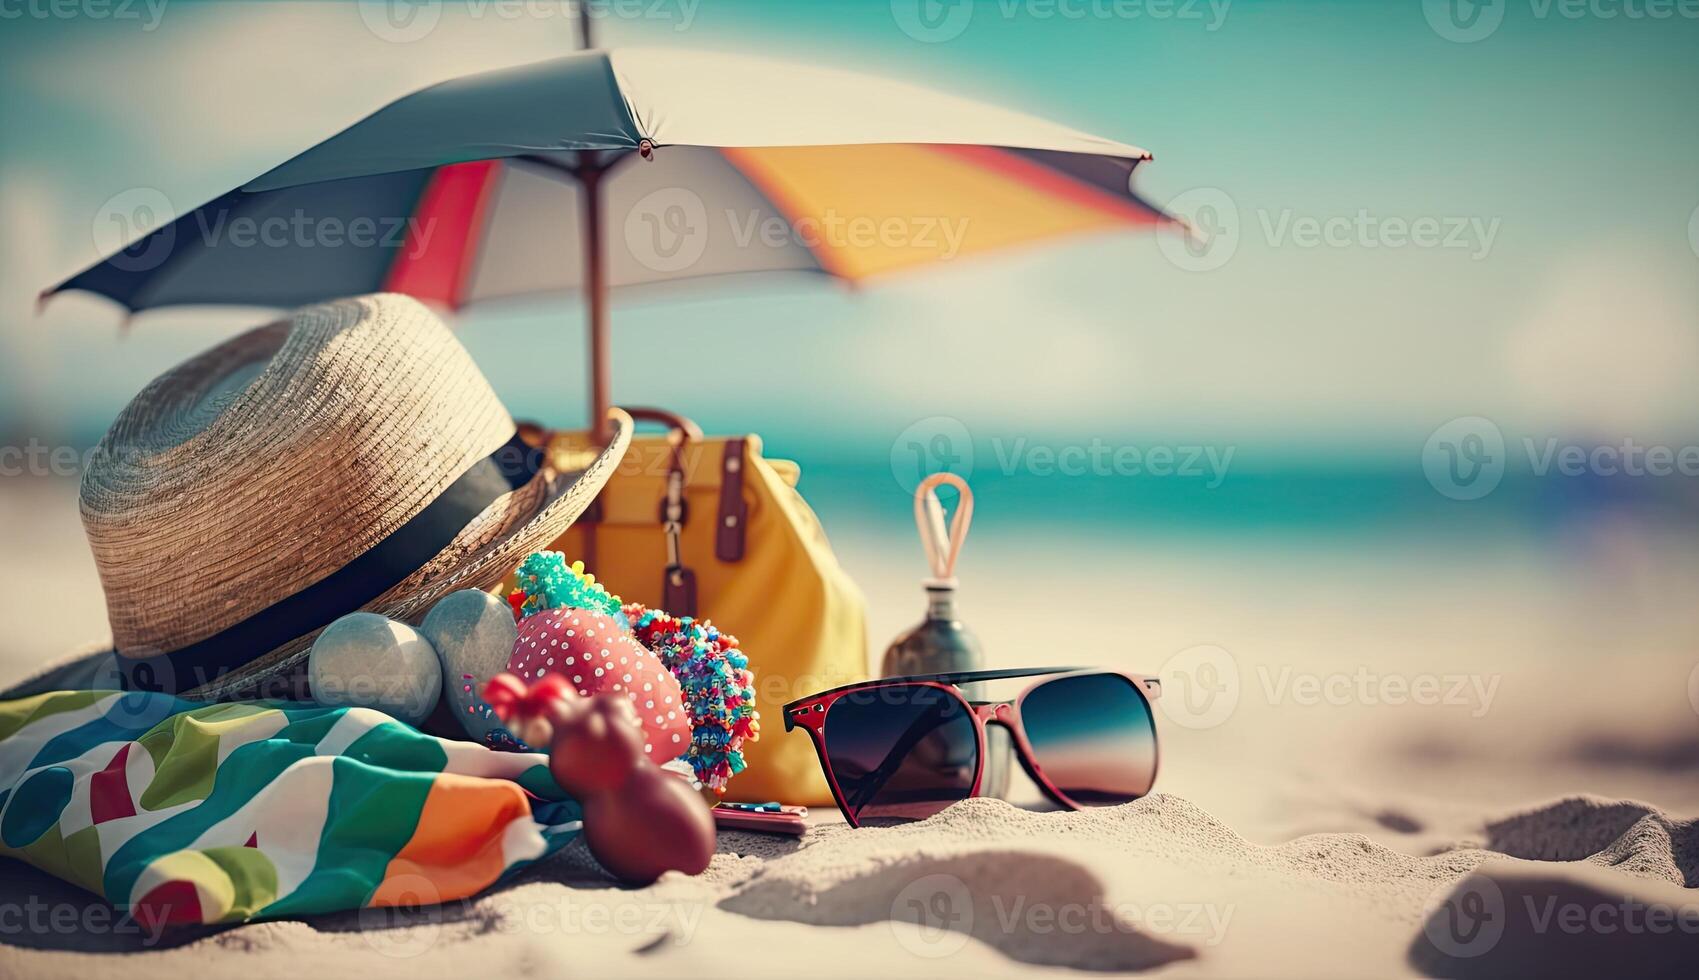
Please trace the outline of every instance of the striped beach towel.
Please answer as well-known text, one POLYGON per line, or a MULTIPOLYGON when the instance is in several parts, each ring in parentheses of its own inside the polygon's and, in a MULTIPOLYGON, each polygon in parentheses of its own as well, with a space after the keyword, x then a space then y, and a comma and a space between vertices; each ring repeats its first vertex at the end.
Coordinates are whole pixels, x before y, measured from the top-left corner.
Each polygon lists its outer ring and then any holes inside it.
POLYGON ((461 899, 567 844, 581 827, 579 808, 553 783, 542 755, 496 752, 474 743, 432 738, 375 710, 269 702, 206 704, 155 693, 70 691, 0 702, 0 855, 15 857, 103 896, 144 924, 234 922, 369 907, 423 904, 461 899))

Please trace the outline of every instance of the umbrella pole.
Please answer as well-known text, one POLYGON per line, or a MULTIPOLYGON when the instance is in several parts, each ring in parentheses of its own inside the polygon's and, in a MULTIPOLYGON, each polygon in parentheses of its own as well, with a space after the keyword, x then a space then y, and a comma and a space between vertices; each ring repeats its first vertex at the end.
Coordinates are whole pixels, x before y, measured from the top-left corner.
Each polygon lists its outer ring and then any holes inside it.
MULTIPOLYGON (((609 360, 604 259, 600 229, 601 219, 601 199, 599 181, 602 171, 594 155, 582 153, 578 176, 583 193, 584 215, 585 291, 591 384, 589 428, 591 441, 598 446, 606 446, 611 436, 607 415, 610 402, 609 360)), ((580 47, 587 50, 594 46, 589 10, 590 0, 579 0, 578 9, 580 47)))
POLYGON ((606 300, 607 296, 601 228, 602 204, 598 183, 603 172, 600 163, 586 160, 579 169, 579 182, 583 192, 583 248, 585 256, 585 289, 591 384, 589 429, 592 442, 598 446, 607 446, 611 436, 607 414, 611 401, 606 300))

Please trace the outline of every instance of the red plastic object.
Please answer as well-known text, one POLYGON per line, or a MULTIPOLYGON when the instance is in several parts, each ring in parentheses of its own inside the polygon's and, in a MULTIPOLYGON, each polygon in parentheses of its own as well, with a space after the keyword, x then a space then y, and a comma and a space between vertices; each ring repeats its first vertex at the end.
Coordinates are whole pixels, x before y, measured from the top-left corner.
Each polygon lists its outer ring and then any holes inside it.
POLYGON ((494 676, 484 690, 485 700, 514 733, 533 746, 548 746, 549 768, 557 783, 577 800, 584 812, 584 837, 592 853, 608 871, 629 884, 648 884, 669 870, 696 875, 707 868, 716 845, 715 822, 705 802, 682 780, 661 770, 644 755, 642 730, 629 699, 614 694, 580 697, 562 677, 548 676, 528 687, 511 673, 494 676))

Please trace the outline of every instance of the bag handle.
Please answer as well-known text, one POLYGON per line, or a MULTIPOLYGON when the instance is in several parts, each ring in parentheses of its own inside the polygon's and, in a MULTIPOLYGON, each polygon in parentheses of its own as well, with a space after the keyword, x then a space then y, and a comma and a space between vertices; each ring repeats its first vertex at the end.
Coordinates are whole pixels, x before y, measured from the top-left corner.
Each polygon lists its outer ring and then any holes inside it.
POLYGON ((921 481, 916 490, 914 510, 916 523, 935 581, 953 581, 955 566, 971 523, 973 512, 973 493, 965 480, 952 472, 933 473, 921 481), (961 497, 946 533, 942 506, 935 488, 945 483, 957 489, 961 497))
POLYGON ((637 422, 647 422, 664 426, 670 430, 670 434, 676 434, 682 442, 699 441, 704 438, 703 430, 692 420, 679 414, 655 407, 628 407, 622 406, 623 410, 637 422))
MULTIPOLYGON (((696 578, 693 570, 684 565, 680 549, 682 528, 687 516, 685 489, 685 449, 690 443, 705 438, 702 430, 692 419, 660 408, 643 406, 621 407, 635 421, 661 425, 668 429, 669 460, 665 494, 660 504, 658 517, 666 537, 666 564, 663 570, 662 592, 664 608, 676 615, 693 616, 697 614, 696 578)), ((597 564, 597 527, 602 515, 601 494, 597 495, 576 522, 583 532, 581 559, 593 570, 597 564)), ((540 447, 547 443, 548 430, 533 423, 519 423, 520 434, 527 444, 540 447)))

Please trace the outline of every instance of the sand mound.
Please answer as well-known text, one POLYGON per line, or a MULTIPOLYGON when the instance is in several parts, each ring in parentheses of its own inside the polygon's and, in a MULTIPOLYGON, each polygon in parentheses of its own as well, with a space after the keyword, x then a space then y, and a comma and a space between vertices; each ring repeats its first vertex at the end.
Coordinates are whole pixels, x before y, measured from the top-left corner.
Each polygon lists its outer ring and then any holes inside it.
POLYGON ((1489 823, 1486 848, 1508 855, 1538 861, 1586 861, 1613 867, 1643 877, 1655 877, 1683 887, 1699 887, 1699 820, 1674 821, 1652 806, 1629 801, 1613 801, 1583 796, 1563 800, 1489 823))

